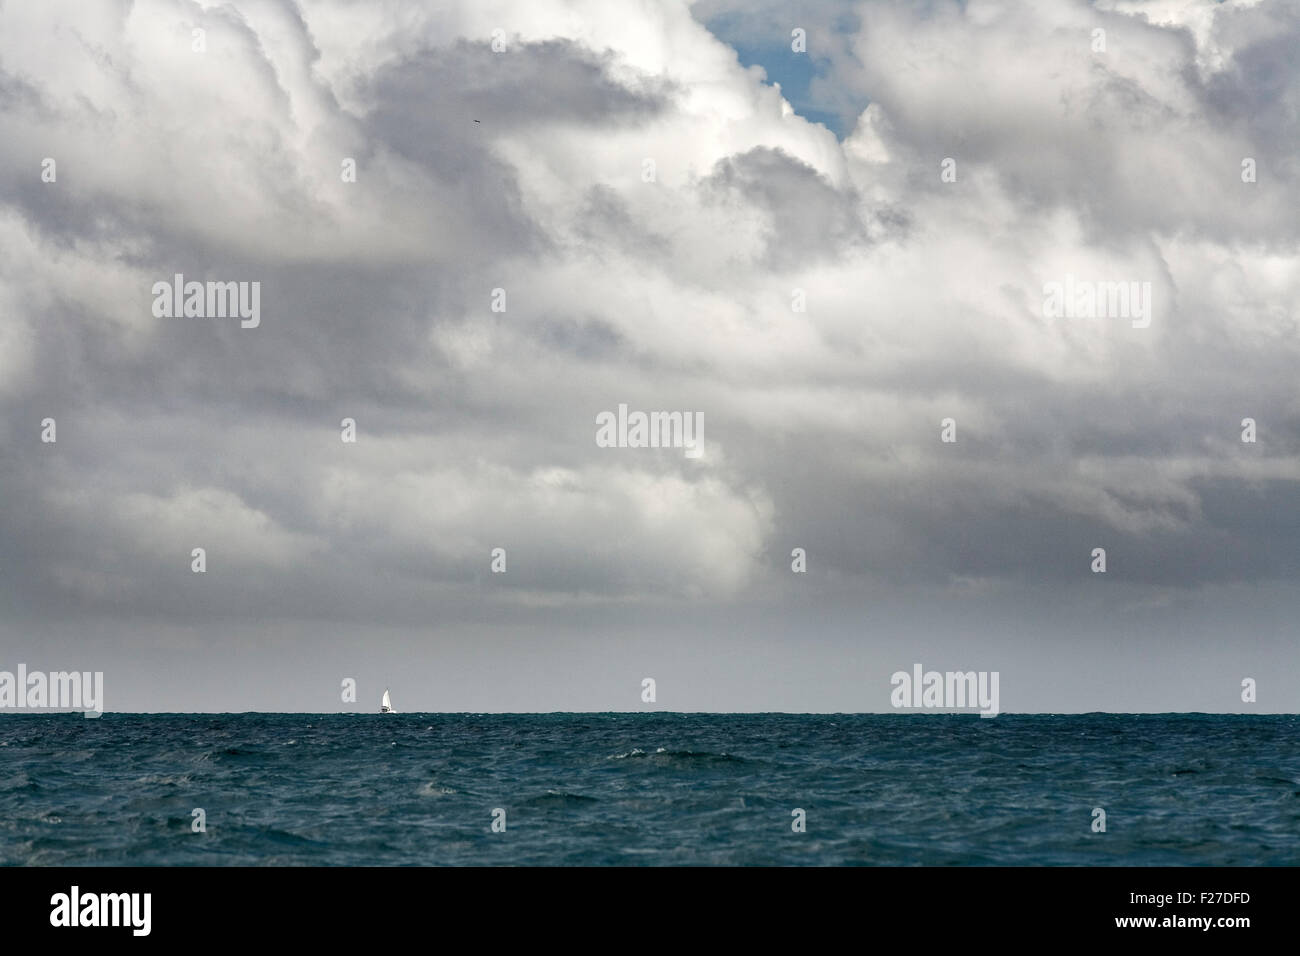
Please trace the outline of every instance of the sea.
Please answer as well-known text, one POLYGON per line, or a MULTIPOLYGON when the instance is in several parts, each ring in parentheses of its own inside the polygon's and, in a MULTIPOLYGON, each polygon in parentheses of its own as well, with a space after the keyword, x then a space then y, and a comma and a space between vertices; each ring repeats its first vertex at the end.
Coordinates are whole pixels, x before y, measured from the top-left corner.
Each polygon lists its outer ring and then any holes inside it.
POLYGON ((0 715, 0 863, 9 865, 822 866, 1153 865, 1300 865, 1300 717, 1292 715, 1084 715, 854 714, 581 713, 529 714, 105 714, 97 721, 70 714, 0 715))

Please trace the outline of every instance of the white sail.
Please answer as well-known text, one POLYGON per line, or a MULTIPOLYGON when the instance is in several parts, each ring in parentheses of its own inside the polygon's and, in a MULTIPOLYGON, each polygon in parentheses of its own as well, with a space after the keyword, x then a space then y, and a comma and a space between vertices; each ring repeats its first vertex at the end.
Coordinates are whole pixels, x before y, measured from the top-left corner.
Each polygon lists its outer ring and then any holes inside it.
POLYGON ((392 707, 389 691, 387 688, 383 694, 381 706, 381 713, 395 713, 392 707))

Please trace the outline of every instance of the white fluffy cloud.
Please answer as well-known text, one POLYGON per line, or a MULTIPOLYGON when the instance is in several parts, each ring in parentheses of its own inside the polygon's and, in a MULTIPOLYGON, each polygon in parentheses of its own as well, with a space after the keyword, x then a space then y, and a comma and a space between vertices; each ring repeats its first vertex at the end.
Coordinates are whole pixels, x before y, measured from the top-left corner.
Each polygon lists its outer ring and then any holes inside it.
MULTIPOLYGON (((1300 413, 1292 387, 1300 290, 1294 65, 1277 48, 1300 30, 1293 12, 1244 3, 858 3, 855 30, 826 44, 833 82, 865 104, 845 140, 799 115, 682 3, 341 4, 154 2, 86 7, 70 2, 5 7, 0 35, 0 112, 9 135, 0 156, 1 369, 7 444, 30 443, 40 417, 57 413, 66 440, 3 465, 15 501, 64 531, 109 509, 126 559, 111 570, 125 582, 150 573, 153 552, 185 554, 196 536, 276 568, 320 604, 334 600, 340 563, 363 576, 408 567, 465 597, 546 602, 680 598, 737 601, 786 580, 790 541, 815 549, 831 527, 822 566, 849 580, 883 575, 932 582, 1069 574, 1078 544, 1047 557, 1027 543, 1077 525, 1143 540, 1151 579, 1198 541, 1242 540, 1257 524, 1203 503, 1233 486, 1266 488, 1260 508, 1295 489, 1300 413), (704 412, 709 442, 705 460, 594 447, 594 414, 620 404, 704 412), (174 274, 263 282, 264 325, 257 330, 150 315, 149 285, 174 274), (1043 284, 1065 279, 1150 282, 1154 321, 1043 318, 1043 284), (491 546, 513 547, 509 587, 486 593, 480 572, 491 546), (356 416, 362 440, 341 449, 335 422, 356 416), (1264 440, 1242 447, 1241 418, 1257 417, 1264 440), (957 419, 959 443, 939 443, 939 421, 957 419), (45 156, 58 159, 58 183, 39 180, 45 156), (507 312, 489 310, 496 287, 507 290, 507 312), (84 484, 112 489, 101 499, 78 498, 84 484), (344 159, 357 160, 358 182, 341 181, 344 159), (1258 182, 1241 181, 1244 157, 1257 163, 1258 182), (943 159, 956 160, 956 182, 940 181, 943 159)), ((40 518, 7 519, 32 586, 93 596, 106 551, 63 544, 47 570, 28 538, 40 518)), ((1284 574, 1281 542, 1245 565, 1200 563, 1185 582, 1284 574)), ((835 18, 821 8, 808 12, 813 46, 835 18)))

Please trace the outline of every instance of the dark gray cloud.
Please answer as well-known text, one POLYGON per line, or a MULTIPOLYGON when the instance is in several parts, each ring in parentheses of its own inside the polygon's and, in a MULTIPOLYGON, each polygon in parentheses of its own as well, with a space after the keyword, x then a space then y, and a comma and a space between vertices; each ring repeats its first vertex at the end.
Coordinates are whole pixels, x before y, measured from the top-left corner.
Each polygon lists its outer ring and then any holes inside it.
POLYGON ((861 218, 859 196, 839 192, 812 168, 778 149, 760 147, 719 161, 714 171, 700 184, 710 202, 736 202, 767 213, 770 223, 762 264, 772 268, 798 268, 825 258, 840 258, 852 252, 868 239, 868 228, 861 218))

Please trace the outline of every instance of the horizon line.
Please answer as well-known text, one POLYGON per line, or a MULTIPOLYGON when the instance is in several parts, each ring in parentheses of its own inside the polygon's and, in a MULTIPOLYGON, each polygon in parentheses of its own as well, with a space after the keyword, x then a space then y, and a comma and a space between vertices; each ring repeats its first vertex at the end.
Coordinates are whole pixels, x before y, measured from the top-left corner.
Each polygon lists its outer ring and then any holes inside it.
POLYGON ((699 711, 640 710, 516 711, 427 711, 417 710, 387 713, 369 710, 337 711, 122 711, 12 707, 0 708, 0 715, 53 716, 75 714, 97 714, 101 717, 110 713, 126 716, 171 716, 277 715, 326 716, 531 716, 572 715, 657 715, 708 716, 861 716, 948 717, 963 716, 990 719, 1001 716, 1299 716, 1300 712, 1274 711, 1099 711, 1067 711, 1033 712, 1001 711, 989 718, 977 710, 907 709, 885 711, 699 711))

